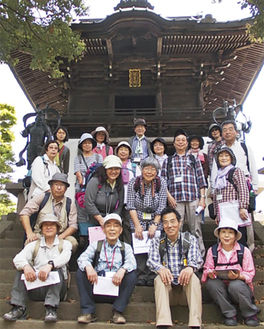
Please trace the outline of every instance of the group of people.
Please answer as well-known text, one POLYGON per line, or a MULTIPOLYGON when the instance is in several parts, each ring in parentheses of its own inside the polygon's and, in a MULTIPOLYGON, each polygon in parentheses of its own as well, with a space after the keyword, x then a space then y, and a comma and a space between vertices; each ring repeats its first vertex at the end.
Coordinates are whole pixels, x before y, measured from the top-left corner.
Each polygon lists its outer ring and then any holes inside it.
MULTIPOLYGON (((64 143, 68 137, 66 128, 60 127, 56 132, 56 140, 47 141, 44 156, 37 157, 32 165, 32 186, 29 200, 20 214, 25 233, 26 246, 13 260, 18 272, 12 292, 11 304, 13 309, 3 316, 5 320, 14 321, 26 316, 26 288, 20 277, 23 272, 27 281, 36 281, 36 272, 40 281, 46 281, 50 271, 59 271, 60 284, 37 288, 46 307, 46 322, 58 321, 56 310, 65 293, 63 282, 67 279, 67 271, 62 270, 77 247, 85 248, 77 260, 78 268, 76 275, 82 313, 78 318, 79 323, 88 323, 96 321, 95 302, 113 302, 112 323, 126 323, 123 313, 136 286, 154 286, 156 307, 156 326, 163 328, 172 326, 170 304, 189 305, 189 327, 201 329, 202 301, 200 280, 196 274, 201 271, 205 260, 202 282, 206 282, 210 294, 222 311, 227 326, 237 325, 236 309, 232 303, 238 303, 246 324, 250 326, 258 326, 257 309, 253 301, 252 279, 255 273, 252 256, 247 246, 252 247, 252 225, 248 211, 250 198, 248 185, 257 194, 257 182, 256 167, 251 150, 236 140, 236 122, 224 122, 221 126, 214 124, 209 127, 209 137, 213 138, 206 155, 202 150, 204 145, 202 137, 194 135, 190 137, 181 128, 175 131, 173 142, 176 152, 172 155, 166 155, 167 146, 163 137, 156 138, 151 143, 145 135, 147 126, 145 119, 136 119, 134 123, 135 135, 127 141, 121 141, 114 150, 109 144, 109 135, 104 127, 98 127, 91 133, 83 133, 78 143, 79 154, 74 158, 74 172, 76 176, 76 198, 75 203, 64 195, 69 185, 67 175, 70 156, 64 143), (214 234, 220 240, 219 244, 210 248, 205 259, 205 249, 201 228, 208 180, 211 186, 214 211, 217 227, 214 234), (92 291, 100 276, 111 277, 114 285, 119 287, 118 297, 96 295, 92 291), (222 216, 219 204, 236 200, 238 204, 237 212, 241 221, 240 226, 228 216, 222 216), (149 252, 133 254, 133 240, 144 240, 144 231, 150 241, 149 252), (89 227, 101 227, 106 239, 89 244, 89 227), (182 232, 184 218, 188 223, 190 233, 182 232), (220 278, 226 272, 225 279, 220 278), (45 257, 40 256, 45 252, 45 257)), ((39 298, 30 292, 29 297, 34 299, 39 298)))

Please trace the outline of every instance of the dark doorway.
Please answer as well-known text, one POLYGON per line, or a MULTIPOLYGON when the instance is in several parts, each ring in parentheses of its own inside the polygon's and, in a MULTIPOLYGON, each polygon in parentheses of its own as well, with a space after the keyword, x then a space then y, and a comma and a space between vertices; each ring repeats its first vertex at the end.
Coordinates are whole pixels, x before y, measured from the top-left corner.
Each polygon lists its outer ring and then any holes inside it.
POLYGON ((155 113, 156 102, 156 98, 154 94, 149 96, 115 96, 115 113, 118 115, 132 115, 135 117, 139 116, 154 115, 155 113))

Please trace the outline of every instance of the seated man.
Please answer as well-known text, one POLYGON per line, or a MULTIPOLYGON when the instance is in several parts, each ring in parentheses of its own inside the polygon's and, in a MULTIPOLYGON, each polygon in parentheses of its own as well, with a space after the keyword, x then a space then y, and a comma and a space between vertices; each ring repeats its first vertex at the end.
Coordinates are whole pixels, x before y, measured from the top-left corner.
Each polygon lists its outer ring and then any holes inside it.
POLYGON ((12 291, 12 295, 10 303, 13 307, 9 313, 4 314, 3 320, 13 321, 26 318, 26 301, 28 296, 32 300, 38 301, 43 300, 46 310, 45 322, 57 322, 57 316, 56 310, 59 306, 59 302, 63 299, 67 290, 66 283, 67 276, 66 265, 70 259, 72 248, 71 242, 59 239, 57 234, 60 228, 60 224, 56 216, 52 214, 46 214, 41 220, 39 224, 41 230, 42 236, 41 240, 35 241, 26 245, 22 251, 16 255, 13 261, 14 265, 18 271, 17 271, 12 291), (35 281, 37 278, 45 283, 51 271, 58 271, 60 282, 55 284, 40 287, 27 291, 25 283, 21 278, 21 274, 24 273, 26 281, 31 282, 35 281))
POLYGON ((151 243, 147 264, 150 269, 157 274, 154 283, 156 310, 156 326, 160 328, 167 328, 167 326, 172 326, 172 322, 170 308, 170 301, 172 305, 186 305, 186 298, 189 309, 189 327, 194 328, 201 328, 202 303, 200 282, 194 272, 202 268, 203 260, 198 247, 197 239, 188 232, 180 233, 181 218, 178 212, 174 208, 168 207, 161 212, 161 218, 166 235, 160 238, 154 238, 151 243))
POLYGON ((126 243, 120 242, 119 237, 122 232, 122 220, 118 214, 113 213, 108 215, 104 218, 104 223, 103 230, 106 236, 101 245, 100 252, 98 249, 99 242, 93 242, 81 255, 77 261, 79 268, 76 273, 76 277, 80 298, 80 302, 82 313, 78 318, 78 323, 87 323, 94 322, 98 319, 95 316, 95 302, 113 302, 113 315, 111 320, 116 324, 123 324, 127 322, 122 313, 125 309, 133 292, 137 280, 136 273, 136 261, 131 246, 126 243), (114 273, 112 280, 113 284, 119 287, 119 293, 118 297, 114 297, 94 295, 93 290, 93 285, 98 282, 98 276, 111 271, 114 273))
POLYGON ((78 244, 76 239, 72 235, 78 230, 77 221, 77 213, 75 203, 69 198, 65 196, 66 190, 70 185, 68 182, 68 175, 61 173, 55 173, 50 181, 48 182, 50 186, 50 192, 38 194, 28 201, 20 213, 21 221, 26 233, 26 243, 34 241, 40 238, 40 232, 39 223, 42 217, 47 214, 54 213, 54 215, 58 217, 60 224, 59 238, 69 240, 72 244, 73 253, 76 251, 78 244))

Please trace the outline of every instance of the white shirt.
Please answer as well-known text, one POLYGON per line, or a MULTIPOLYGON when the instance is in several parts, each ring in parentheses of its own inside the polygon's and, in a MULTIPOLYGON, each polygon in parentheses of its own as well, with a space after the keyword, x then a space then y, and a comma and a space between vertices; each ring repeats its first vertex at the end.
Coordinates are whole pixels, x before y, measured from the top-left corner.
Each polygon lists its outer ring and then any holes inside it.
MULTIPOLYGON (((71 256, 72 250, 72 245, 68 240, 63 240, 63 246, 61 254, 59 248, 59 239, 56 234, 52 247, 48 247, 45 241, 45 237, 41 237, 40 246, 37 254, 34 260, 33 264, 33 268, 38 271, 52 259, 54 263, 54 268, 62 268, 65 280, 67 277, 67 272, 66 265, 69 261, 71 256)), ((36 241, 29 243, 14 257, 13 262, 17 270, 23 270, 24 265, 29 265, 31 264, 36 242, 36 241)))

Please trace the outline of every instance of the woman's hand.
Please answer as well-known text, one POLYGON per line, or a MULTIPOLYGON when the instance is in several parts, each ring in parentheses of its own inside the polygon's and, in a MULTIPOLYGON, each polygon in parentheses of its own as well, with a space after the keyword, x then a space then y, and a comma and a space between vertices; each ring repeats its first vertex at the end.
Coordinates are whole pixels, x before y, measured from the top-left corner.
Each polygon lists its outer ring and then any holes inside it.
POLYGON ((217 279, 217 272, 214 270, 210 270, 212 271, 208 272, 207 276, 211 279, 213 279, 211 280, 217 279))
POLYGON ((230 271, 228 272, 228 276, 230 280, 234 280, 239 279, 240 275, 240 271, 238 270, 236 271, 230 271))
POLYGON ((136 226, 135 227, 135 237, 140 240, 143 240, 143 228, 140 224, 136 226))
POLYGON ((169 206, 176 209, 177 205, 177 202, 176 201, 168 191, 167 193, 167 198, 169 206))
POLYGON ((243 220, 247 220, 248 218, 248 213, 246 209, 239 209, 239 214, 241 219, 243 220))
POLYGON ((149 227, 148 232, 148 236, 151 240, 155 235, 155 233, 157 229, 157 226, 153 224, 149 227))

